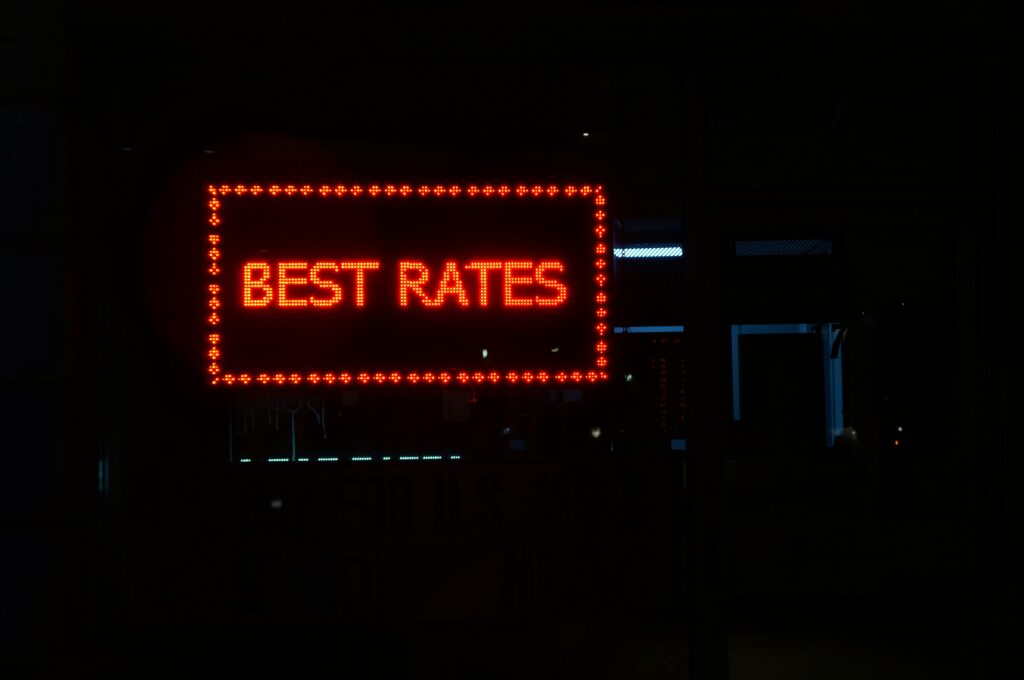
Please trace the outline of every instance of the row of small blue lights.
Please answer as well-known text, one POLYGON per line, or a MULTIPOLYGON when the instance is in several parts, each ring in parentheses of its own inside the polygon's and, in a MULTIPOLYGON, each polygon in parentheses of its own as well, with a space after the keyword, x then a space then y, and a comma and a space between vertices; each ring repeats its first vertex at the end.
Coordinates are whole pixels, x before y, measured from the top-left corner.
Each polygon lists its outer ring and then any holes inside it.
POLYGON ((615 258, 622 259, 646 259, 679 258, 683 258, 683 249, 681 245, 676 245, 669 244, 665 245, 650 245, 613 248, 613 254, 615 258))
POLYGON ((245 457, 239 459, 240 463, 264 462, 269 463, 322 463, 375 462, 450 461, 461 460, 461 455, 455 454, 429 454, 425 455, 380 455, 376 456, 366 455, 340 456, 329 455, 323 456, 309 456, 292 458, 286 457, 255 458, 245 457))

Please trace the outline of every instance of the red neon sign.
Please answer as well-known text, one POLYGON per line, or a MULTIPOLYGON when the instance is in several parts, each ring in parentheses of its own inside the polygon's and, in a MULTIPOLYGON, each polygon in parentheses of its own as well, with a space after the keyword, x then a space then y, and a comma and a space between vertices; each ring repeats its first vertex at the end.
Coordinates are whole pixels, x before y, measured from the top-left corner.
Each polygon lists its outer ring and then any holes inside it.
POLYGON ((363 185, 226 184, 208 186, 206 358, 211 385, 373 385, 580 384, 607 381, 608 351, 609 257, 606 198, 601 185, 363 185), (473 223, 474 229, 451 237, 452 247, 460 252, 438 257, 423 257, 424 238, 409 226, 420 210, 449 221, 462 210, 513 225, 498 231, 504 240, 484 239, 474 252, 474 234, 486 234, 490 221, 473 223), (528 344, 533 337, 564 338, 570 325, 578 346, 589 348, 567 364, 557 358, 558 346, 521 360, 511 350, 499 367, 470 360, 455 344, 473 345, 477 328, 482 341, 528 344), (391 239, 388 229, 378 243, 379 253, 357 238, 361 230, 353 226, 342 244, 330 242, 339 225, 378 224, 359 210, 375 210, 383 205, 392 210, 384 224, 402 224, 413 252, 403 252, 403 238, 391 239), (507 235, 530 223, 531 211, 558 204, 571 209, 517 240, 507 235), (231 251, 232 243, 252 240, 262 227, 265 238, 256 245, 274 244, 257 252, 231 251), (374 344, 386 334, 396 353, 381 357, 374 344), (316 214, 319 227, 305 234, 301 215, 316 214), (370 365, 353 346, 369 347, 377 365, 370 365), (409 366, 414 349, 427 351, 419 366, 409 366), (252 212, 232 212, 232 206, 247 206, 252 212), (317 351, 306 353, 306 342, 319 345, 317 351), (349 349, 336 356, 329 351, 335 346, 349 349), (361 250, 355 258, 342 251, 361 250), (431 363, 432 350, 442 357, 431 363), (357 334, 363 345, 352 345, 357 334), (296 245, 288 239, 298 233, 296 245))

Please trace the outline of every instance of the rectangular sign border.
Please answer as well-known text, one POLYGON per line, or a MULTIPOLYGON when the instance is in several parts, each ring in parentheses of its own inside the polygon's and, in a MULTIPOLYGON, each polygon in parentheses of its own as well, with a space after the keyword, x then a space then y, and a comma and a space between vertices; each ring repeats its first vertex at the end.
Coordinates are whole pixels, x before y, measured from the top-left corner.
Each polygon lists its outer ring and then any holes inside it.
POLYGON ((490 185, 420 185, 415 188, 408 184, 320 185, 316 190, 312 185, 272 184, 265 187, 259 184, 211 185, 207 187, 209 233, 207 237, 208 281, 206 361, 210 384, 216 386, 376 385, 420 384, 459 385, 505 384, 594 383, 608 381, 608 320, 610 255, 607 221, 607 199, 602 185, 490 185), (592 367, 554 372, 523 370, 489 371, 449 369, 438 371, 374 371, 304 372, 286 371, 226 373, 222 371, 220 278, 222 271, 219 262, 223 246, 220 210, 224 197, 257 197, 265 193, 270 198, 327 199, 384 200, 451 199, 461 195, 488 200, 592 199, 594 208, 594 282, 598 292, 594 299, 594 363, 592 367))

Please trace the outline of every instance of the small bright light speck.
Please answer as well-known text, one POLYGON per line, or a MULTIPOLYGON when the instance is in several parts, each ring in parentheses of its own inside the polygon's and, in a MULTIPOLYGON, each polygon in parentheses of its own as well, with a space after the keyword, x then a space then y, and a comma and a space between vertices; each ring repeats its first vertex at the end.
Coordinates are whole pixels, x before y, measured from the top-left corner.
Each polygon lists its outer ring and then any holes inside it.
POLYGON ((482 358, 486 359, 488 356, 488 350, 485 348, 484 347, 481 351, 482 358))
POLYGON ((591 436, 595 439, 599 438, 601 436, 602 432, 601 428, 599 427, 593 427, 590 431, 591 436))
POLYGON ((270 502, 271 509, 278 510, 283 507, 283 499, 272 499, 270 502))

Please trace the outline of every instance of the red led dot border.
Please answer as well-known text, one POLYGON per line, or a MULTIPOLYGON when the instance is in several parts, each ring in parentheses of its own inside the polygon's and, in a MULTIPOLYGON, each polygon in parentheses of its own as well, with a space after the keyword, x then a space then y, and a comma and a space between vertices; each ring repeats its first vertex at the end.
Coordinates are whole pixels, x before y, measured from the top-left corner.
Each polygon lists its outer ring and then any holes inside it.
POLYGON ((480 184, 368 184, 322 184, 315 187, 310 184, 243 184, 213 184, 207 187, 208 227, 207 244, 208 274, 207 331, 206 353, 208 381, 215 386, 242 386, 353 385, 358 386, 407 384, 422 385, 573 384, 594 384, 608 380, 608 318, 610 252, 607 223, 607 199, 602 185, 480 184), (592 201, 594 212, 594 282, 596 290, 594 301, 594 366, 586 369, 550 371, 484 371, 449 370, 427 371, 369 371, 305 372, 283 371, 223 372, 221 342, 221 278, 222 220, 219 213, 224 196, 242 196, 280 198, 383 200, 456 198, 463 195, 469 198, 521 200, 563 198, 592 201))

